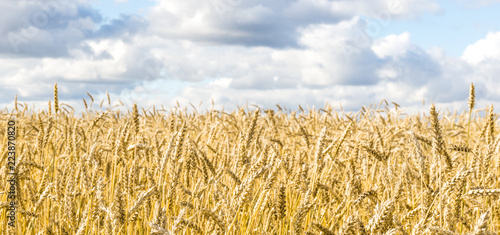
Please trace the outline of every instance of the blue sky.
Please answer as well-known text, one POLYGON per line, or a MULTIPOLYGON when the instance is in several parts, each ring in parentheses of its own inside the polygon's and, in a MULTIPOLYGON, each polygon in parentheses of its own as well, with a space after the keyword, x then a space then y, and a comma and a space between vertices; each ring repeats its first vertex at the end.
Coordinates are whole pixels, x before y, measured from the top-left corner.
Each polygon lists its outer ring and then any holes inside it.
POLYGON ((486 5, 471 6, 456 0, 447 0, 443 1, 436 1, 442 8, 439 12, 433 13, 424 13, 416 19, 397 21, 392 22, 381 34, 382 37, 392 34, 399 34, 403 32, 409 32, 412 36, 412 42, 420 46, 425 49, 429 49, 433 47, 442 47, 449 55, 459 57, 467 46, 482 38, 489 32, 496 32, 500 31, 500 22, 498 17, 498 13, 500 8, 500 2, 493 3, 486 5))
POLYGON ((115 101, 121 100, 127 107, 135 101, 146 107, 153 105, 171 107, 178 103, 185 105, 202 103, 201 108, 210 108, 213 99, 217 107, 229 109, 251 103, 268 109, 278 104, 294 109, 299 105, 321 107, 326 103, 352 110, 378 103, 384 99, 398 103, 409 112, 427 110, 431 101, 437 102, 442 108, 465 109, 470 82, 476 83, 479 108, 500 101, 500 80, 496 76, 500 71, 500 22, 497 14, 500 10, 500 0, 351 0, 347 1, 317 0, 210 0, 201 2, 193 0, 118 1, 114 0, 78 0, 74 1, 54 0, 39 1, 27 0, 14 1, 0 0, 0 9, 6 12, 0 15, 0 83, 3 94, 0 104, 11 108, 16 94, 19 100, 43 108, 52 97, 52 85, 57 82, 61 92, 60 100, 76 108, 83 108, 82 98, 88 99, 86 91, 101 99, 109 92, 115 101), (422 100, 427 100, 427 106, 422 106, 422 100))
POLYGON ((130 15, 136 14, 145 17, 151 8, 155 6, 156 2, 151 0, 120 1, 112 0, 92 0, 91 3, 102 15, 109 19, 114 19, 119 18, 121 14, 130 15))

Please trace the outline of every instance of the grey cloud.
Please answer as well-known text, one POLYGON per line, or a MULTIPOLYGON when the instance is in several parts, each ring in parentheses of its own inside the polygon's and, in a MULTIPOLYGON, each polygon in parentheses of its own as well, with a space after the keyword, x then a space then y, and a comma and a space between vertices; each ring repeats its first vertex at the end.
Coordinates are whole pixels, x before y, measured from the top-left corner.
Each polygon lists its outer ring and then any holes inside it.
POLYGON ((4 10, 5 14, 0 15, 0 53, 15 57, 71 57, 71 50, 79 49, 84 52, 91 53, 85 47, 84 41, 107 38, 122 38, 124 41, 128 37, 136 34, 147 28, 147 24, 146 20, 138 16, 130 15, 122 15, 119 19, 115 19, 108 23, 103 22, 103 18, 99 12, 89 4, 63 0, 53 0, 41 2, 25 0, 19 1, 6 1, 0 3, 0 7, 4 10))
POLYGON ((25 0, 23 1, 11 1, 3 2, 1 7, 6 10, 7 13, 0 16, 0 53, 9 55, 15 57, 65 57, 69 56, 69 48, 77 48, 79 43, 91 32, 90 25, 98 23, 102 20, 99 14, 89 5, 84 4, 80 5, 74 2, 56 1, 55 0, 42 2, 30 1, 25 0))
POLYGON ((361 15, 367 15, 379 17, 382 11, 385 17, 389 13, 392 19, 399 18, 403 15, 418 15, 423 12, 434 11, 439 7, 431 0, 426 0, 417 4, 412 1, 402 3, 391 0, 363 0, 339 1, 319 0, 315 1, 301 0, 279 0, 271 1, 259 0, 255 1, 241 0, 214 0, 203 2, 192 0, 185 0, 181 2, 166 1, 159 1, 159 5, 148 18, 152 23, 152 33, 171 39, 180 39, 203 43, 239 45, 251 47, 262 46, 280 49, 285 48, 302 48, 297 40, 300 35, 296 30, 317 24, 334 24, 361 15), (394 13, 390 13, 391 9, 394 13))
POLYGON ((377 57, 372 51, 367 48, 360 53, 354 56, 349 64, 344 61, 340 60, 345 63, 346 69, 344 76, 340 76, 336 77, 335 71, 332 71, 332 76, 336 84, 341 85, 374 85, 378 82, 380 78, 375 74, 376 70, 383 66, 385 62, 377 57))
MULTIPOLYGON (((223 13, 217 11, 213 4, 201 4, 199 7, 207 12, 203 16, 203 21, 206 26, 206 31, 187 30, 180 28, 181 19, 194 17, 196 10, 192 9, 184 9, 187 13, 180 15, 176 15, 168 11, 158 11, 149 16, 150 21, 155 22, 153 26, 153 32, 169 38, 184 39, 200 42, 205 42, 217 44, 224 44, 248 46, 264 46, 274 48, 301 47, 297 42, 298 33, 296 29, 317 23, 336 23, 344 19, 348 19, 353 16, 314 6, 302 10, 294 5, 297 1, 259 1, 255 2, 243 1, 232 1, 239 3, 234 6, 227 5, 231 1, 219 0, 215 0, 210 2, 224 5, 229 9, 224 9, 223 13), (168 24, 171 27, 163 27, 168 24)), ((308 6, 308 4, 302 3, 302 5, 308 6)))
POLYGON ((384 61, 384 66, 393 69, 398 72, 398 80, 403 81, 408 84, 415 86, 419 86, 423 85, 428 84, 428 82, 440 77, 442 77, 443 73, 441 65, 427 54, 426 52, 419 48, 413 50, 409 50, 405 55, 397 58, 392 57, 384 61))

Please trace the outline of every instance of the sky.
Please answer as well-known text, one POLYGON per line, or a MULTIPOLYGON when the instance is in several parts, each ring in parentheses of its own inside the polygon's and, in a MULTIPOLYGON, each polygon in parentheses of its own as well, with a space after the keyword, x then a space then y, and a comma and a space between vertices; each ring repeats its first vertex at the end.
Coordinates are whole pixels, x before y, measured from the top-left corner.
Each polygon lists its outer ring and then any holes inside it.
POLYGON ((397 103, 407 112, 428 111, 431 103, 436 103, 439 108, 462 111, 466 109, 470 83, 476 86, 477 108, 482 108, 500 101, 500 52, 500 0, 216 0, 135 0, 0 0, 0 106, 12 109, 16 94, 20 103, 26 103, 36 108, 46 108, 48 101, 53 99, 53 85, 57 82, 60 101, 78 110, 83 109, 83 99, 91 103, 87 91, 95 100, 91 107, 98 107, 101 100, 109 94, 114 106, 120 101, 128 108, 135 102, 144 107, 194 106, 201 110, 213 108, 229 110, 246 105, 256 105, 262 108, 276 108, 275 104, 296 110, 299 106, 321 108, 328 104, 337 109, 356 111, 384 100, 397 103))

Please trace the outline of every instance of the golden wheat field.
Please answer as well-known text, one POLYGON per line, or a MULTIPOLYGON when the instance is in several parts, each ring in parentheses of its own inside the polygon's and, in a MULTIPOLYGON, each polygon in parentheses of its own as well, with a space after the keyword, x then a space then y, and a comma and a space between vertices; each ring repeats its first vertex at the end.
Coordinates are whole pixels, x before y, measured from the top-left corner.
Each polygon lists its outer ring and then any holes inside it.
MULTIPOLYGON (((192 111, 180 107, 170 110, 144 109, 138 104, 126 112, 110 107, 102 111, 90 108, 76 114, 68 105, 59 104, 56 85, 54 99, 47 110, 33 111, 18 103, 13 111, 2 111, 1 180, 1 234, 86 234, 336 234, 497 234, 500 230, 500 165, 499 151, 500 133, 495 129, 496 117, 493 107, 475 107, 474 89, 472 84, 467 109, 458 114, 439 109, 439 104, 429 105, 429 112, 416 115, 402 115, 400 110, 392 108, 386 102, 352 113, 338 112, 328 105, 321 109, 289 111, 277 105, 277 110, 264 110, 257 107, 244 107, 228 113, 220 110, 192 111), (7 215, 10 185, 7 123, 14 115, 16 132, 15 227, 9 226, 7 215)), ((100 104, 89 94, 88 103, 100 104)), ((101 105, 111 104, 109 97, 101 105)))

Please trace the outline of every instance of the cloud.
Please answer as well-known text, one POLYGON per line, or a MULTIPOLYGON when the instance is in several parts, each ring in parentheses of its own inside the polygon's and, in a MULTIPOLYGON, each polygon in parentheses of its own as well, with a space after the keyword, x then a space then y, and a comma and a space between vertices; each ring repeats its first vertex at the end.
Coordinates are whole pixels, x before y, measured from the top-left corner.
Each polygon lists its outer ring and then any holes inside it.
POLYGON ((393 57, 402 56, 409 50, 411 45, 410 40, 410 36, 408 32, 406 32, 400 35, 391 35, 382 39, 376 41, 372 47, 372 49, 378 57, 383 59, 390 56, 393 57))
POLYGON ((0 16, 0 34, 3 35, 0 39, 0 53, 12 56, 29 57, 68 57, 70 48, 78 47, 79 42, 92 32, 93 27, 102 20, 100 15, 87 3, 83 1, 58 1, 54 0, 42 2, 25 0, 23 1, 2 1, 0 4, 5 13, 0 16))
POLYGON ((0 2, 0 7, 5 10, 5 14, 0 15, 0 36, 0 54, 4 54, 13 57, 61 57, 68 58, 74 56, 73 51, 78 50, 86 51, 87 48, 84 42, 89 39, 99 40, 97 39, 119 38, 125 40, 129 37, 139 33, 148 27, 146 20, 134 15, 123 15, 119 18, 113 20, 109 23, 105 23, 100 13, 87 2, 82 0, 78 1, 51 0, 42 2, 38 1, 22 0, 23 1, 4 1, 0 2))
POLYGON ((489 32, 485 38, 478 41, 468 46, 463 53, 462 58, 470 64, 476 65, 483 62, 487 63, 492 60, 500 60, 500 32, 489 32))
POLYGON ((432 1, 355 0, 351 1, 304 0, 250 1, 231 0, 195 1, 160 1, 145 18, 134 15, 124 15, 105 23, 101 15, 86 1, 70 2, 52 9, 48 22, 35 28, 16 20, 19 16, 31 17, 42 8, 31 1, 23 0, 23 4, 3 1, 0 6, 13 11, 0 17, 0 32, 6 35, 13 33, 24 37, 32 31, 34 35, 18 44, 19 52, 14 51, 8 37, 0 38, 0 72, 5 79, 0 80, 0 91, 10 97, 18 93, 21 99, 35 102, 50 99, 54 81, 58 82, 63 100, 76 106, 87 91, 97 93, 96 97, 104 97, 105 90, 126 103, 133 101, 146 105, 174 105, 178 101, 185 105, 202 101, 209 106, 212 99, 216 104, 230 108, 247 103, 268 107, 278 104, 294 108, 298 105, 322 107, 326 102, 353 110, 386 99, 408 107, 417 107, 423 97, 455 105, 460 101, 466 100, 469 82, 477 81, 479 96, 485 100, 500 99, 489 87, 494 87, 493 75, 500 72, 496 65, 500 56, 499 33, 492 33, 468 47, 461 58, 448 57, 439 47, 425 50, 413 43, 409 31, 380 37, 375 27, 386 27, 391 21, 416 18, 424 12, 440 12, 440 7, 432 1))
POLYGON ((320 24, 336 24, 359 15, 365 15, 386 20, 409 17, 414 17, 428 11, 435 12, 440 10, 439 6, 432 1, 407 1, 403 2, 391 0, 365 0, 343 1, 313 0, 282 0, 270 1, 216 0, 200 2, 195 0, 175 1, 164 0, 159 2, 148 17, 150 21, 155 23, 151 25, 152 33, 168 38, 189 40, 195 42, 211 43, 221 45, 265 46, 275 48, 298 47, 297 41, 301 35, 296 30, 320 24))
MULTIPOLYGON (((211 100, 224 107, 247 104, 255 104, 265 107, 272 107, 276 104, 295 108, 297 104, 321 107, 327 102, 331 104, 341 104, 348 109, 358 109, 363 105, 377 103, 383 99, 394 101, 401 105, 415 106, 424 97, 436 99, 442 102, 452 102, 465 98, 468 87, 466 76, 474 74, 468 64, 461 60, 451 58, 435 50, 426 51, 411 43, 409 34, 390 35, 370 43, 352 55, 352 59, 348 62, 339 48, 348 45, 351 37, 356 36, 356 27, 363 24, 358 18, 333 25, 321 25, 301 30, 301 48, 275 49, 266 47, 249 49, 241 46, 207 47, 196 44, 175 44, 158 50, 158 59, 166 65, 166 71, 171 70, 169 66, 177 68, 192 68, 192 73, 205 75, 205 80, 189 80, 193 83, 185 85, 176 92, 170 92, 166 84, 164 93, 156 91, 162 87, 146 88, 141 90, 141 102, 174 105, 177 101, 185 105, 202 101, 209 106, 211 100), (188 52, 183 60, 166 56, 168 51, 177 56, 176 50, 188 52), (399 42, 391 44, 398 49, 404 49, 404 53, 399 53, 388 46, 386 42, 399 42), (214 61, 211 63, 196 63, 200 61, 214 61), (326 40, 336 34, 335 40, 326 40), (384 52, 383 58, 376 54, 384 52), (218 58, 216 63, 212 58, 218 58), (392 77, 386 75, 392 73, 392 77)), ((143 83, 148 84, 155 81, 143 83)))
POLYGON ((485 38, 481 39, 467 47, 462 54, 461 59, 467 63, 473 70, 471 77, 476 81, 483 96, 482 98, 489 98, 500 99, 500 94, 497 93, 500 88, 500 82, 496 77, 500 72, 498 65, 500 62, 500 32, 489 32, 485 38))
MULTIPOLYGON (((215 82, 208 85, 188 85, 172 100, 179 100, 181 103, 212 100, 227 106, 233 104, 245 104, 246 99, 251 104, 256 104, 270 108, 276 104, 294 107, 298 104, 321 107, 327 102, 331 104, 341 103, 345 108, 355 110, 364 105, 376 103, 383 99, 396 102, 401 105, 426 111, 419 105, 423 99, 449 105, 443 107, 465 108, 469 82, 476 82, 479 100, 483 103, 500 98, 487 87, 499 87, 491 78, 494 71, 499 71, 493 66, 474 66, 462 59, 448 56, 439 48, 425 50, 412 43, 408 32, 397 35, 389 35, 373 42, 368 47, 360 49, 351 62, 347 63, 338 49, 349 42, 348 37, 353 34, 348 29, 360 22, 354 20, 333 25, 323 25, 302 31, 302 42, 305 49, 274 49, 270 58, 260 55, 267 69, 265 77, 253 71, 263 71, 259 68, 247 71, 247 76, 232 76, 228 86, 216 86, 215 82), (333 34, 337 35, 336 40, 323 40, 333 34), (276 81, 272 75, 280 78, 276 81), (261 87, 273 87, 265 90, 261 87)), ((243 60, 246 56, 240 55, 243 60)), ((240 58, 239 63, 244 63, 240 58)))

